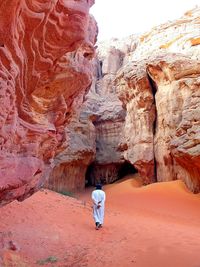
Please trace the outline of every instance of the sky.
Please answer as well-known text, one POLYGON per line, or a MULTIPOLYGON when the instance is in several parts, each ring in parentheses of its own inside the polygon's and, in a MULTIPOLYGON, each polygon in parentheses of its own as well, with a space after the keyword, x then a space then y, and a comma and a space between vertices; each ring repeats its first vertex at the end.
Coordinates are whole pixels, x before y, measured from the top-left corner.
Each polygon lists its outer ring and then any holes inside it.
POLYGON ((98 41, 115 37, 119 38, 122 37, 137 33, 142 33, 149 30, 153 27, 162 23, 181 17, 186 11, 191 9, 196 6, 200 6, 200 0, 134 0, 96 0, 94 6, 90 9, 90 13, 93 14, 97 21, 99 29, 98 41))

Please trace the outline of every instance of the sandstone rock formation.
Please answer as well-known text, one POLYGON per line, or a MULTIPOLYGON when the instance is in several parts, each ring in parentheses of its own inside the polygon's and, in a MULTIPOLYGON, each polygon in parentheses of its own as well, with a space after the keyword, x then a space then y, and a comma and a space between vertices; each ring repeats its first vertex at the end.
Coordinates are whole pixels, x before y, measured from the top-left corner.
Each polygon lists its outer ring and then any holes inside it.
POLYGON ((124 122, 125 115, 125 111, 122 107, 122 105, 117 96, 115 87, 113 83, 116 73, 123 63, 127 51, 131 49, 132 40, 128 39, 129 43, 126 46, 124 42, 119 43, 118 40, 114 40, 110 43, 103 43, 98 47, 97 52, 98 56, 92 62, 94 71, 93 74, 93 82, 89 92, 84 98, 85 102, 82 106, 80 113, 73 116, 70 123, 65 129, 65 140, 57 151, 54 162, 55 166, 45 186, 50 189, 61 192, 73 192, 84 188, 86 184, 94 184, 100 181, 107 183, 114 181, 119 178, 119 172, 124 161, 122 153, 118 149, 119 142, 124 122))
MULTIPOLYGON (((198 90, 198 65, 195 61, 191 63, 189 57, 195 60, 199 60, 198 38, 199 30, 199 8, 189 12, 181 19, 174 22, 169 22, 155 28, 149 33, 138 36, 132 36, 121 40, 113 39, 99 44, 97 52, 98 57, 93 62, 95 73, 92 87, 85 98, 85 102, 81 112, 80 117, 84 114, 85 122, 92 118, 95 128, 90 124, 92 128, 92 134, 86 131, 85 137, 80 118, 76 120, 80 127, 82 135, 72 128, 78 125, 73 123, 70 128, 72 133, 70 143, 75 144, 77 137, 79 141, 90 138, 87 145, 73 146, 57 155, 57 159, 53 177, 58 177, 50 182, 56 190, 63 188, 73 191, 84 187, 84 175, 90 184, 94 184, 99 181, 109 183, 118 179, 123 169, 129 170, 132 164, 132 171, 138 171, 143 179, 144 184, 159 181, 178 179, 184 180, 190 189, 195 192, 199 192, 199 170, 197 165, 198 157, 198 145, 190 153, 185 151, 183 156, 183 142, 192 142, 191 134, 184 137, 178 138, 177 133, 182 132, 181 120, 185 115, 185 107, 188 106, 186 114, 190 113, 190 104, 189 91, 198 90), (195 170, 192 175, 185 163, 190 157, 192 167, 194 158, 193 151, 195 154, 195 170), (182 95, 179 85, 186 81, 190 83, 188 92, 182 95), (63 182, 58 182, 72 174, 78 182, 77 188, 72 180, 68 178, 63 182), (173 69, 180 69, 180 78, 173 78, 173 69), (191 80, 183 70, 186 66, 190 67, 189 73, 193 75, 191 80), (73 158, 68 157, 69 151, 73 151, 73 158), (82 166, 81 170, 78 164, 74 164, 74 160, 82 166), (117 92, 122 103, 117 98, 117 92), (86 164, 90 164, 87 170, 86 164)), ((198 126, 196 121, 195 140, 194 144, 198 144, 198 126)), ((192 114, 196 114, 197 110, 193 110, 192 114)))
POLYGON ((123 65, 129 52, 135 50, 135 37, 122 40, 113 39, 108 42, 103 42, 98 44, 97 55, 98 56, 95 63, 96 68, 95 79, 93 86, 90 90, 89 94, 86 97, 86 101, 85 105, 88 113, 96 116, 94 122, 96 133, 96 153, 94 161, 87 171, 86 178, 90 184, 94 184, 98 182, 110 183, 120 178, 120 170, 122 169, 125 162, 123 154, 118 148, 122 135, 125 118, 125 111, 122 106, 122 104, 118 99, 114 82, 117 72, 123 65))
POLYGON ((119 93, 119 97, 127 109, 127 113, 124 130, 124 139, 120 146, 121 150, 124 150, 124 157, 132 163, 138 170, 143 178, 145 184, 155 181, 166 181, 176 179, 182 179, 193 192, 200 192, 199 159, 200 154, 199 143, 200 141, 199 136, 200 128, 198 111, 200 106, 199 103, 199 79, 200 73, 199 62, 200 56, 199 41, 199 24, 200 8, 195 9, 186 13, 184 17, 176 21, 167 23, 155 28, 150 32, 141 36, 136 49, 129 57, 129 62, 117 73, 116 83, 119 93))
POLYGON ((152 91, 145 68, 145 63, 146 62, 142 61, 138 63, 137 62, 128 64, 119 72, 116 81, 120 94, 119 96, 121 100, 126 107, 127 113, 124 127, 123 136, 119 149, 124 152, 124 158, 134 165, 139 172, 143 178, 144 185, 155 181, 154 166, 154 151, 153 146, 154 132, 155 108, 154 97, 152 91))
POLYGON ((155 97, 156 108, 157 112, 156 129, 154 140, 154 150, 157 168, 157 181, 166 181, 178 179, 182 179, 193 192, 200 192, 200 111, 200 61, 192 60, 186 56, 175 54, 168 55, 161 57, 157 57, 156 60, 148 65, 147 69, 150 76, 156 84, 157 90, 155 97))
POLYGON ((120 177, 120 173, 137 170, 143 178, 144 184, 159 181, 182 179, 193 192, 200 192, 200 167, 199 163, 200 151, 199 98, 200 54, 199 50, 200 40, 199 26, 200 8, 195 9, 186 13, 184 17, 176 21, 167 23, 155 28, 151 32, 119 40, 115 39, 98 45, 98 58, 93 59, 95 54, 93 46, 96 41, 97 27, 95 20, 87 13, 93 1, 58 0, 52 1, 0 0, 0 148, 0 206, 15 199, 22 200, 33 193, 46 182, 45 186, 57 191, 76 191, 84 188, 86 179, 91 184, 101 181, 107 183, 113 182, 120 177))
POLYGON ((89 88, 92 80, 92 69, 91 60, 94 54, 93 44, 96 38, 96 25, 93 18, 89 16, 88 11, 94 0, 87 1, 83 0, 79 1, 71 0, 64 1, 60 0, 50 1, 30 0, 0 0, 0 119, 0 204, 5 204, 15 199, 22 200, 40 187, 48 176, 52 168, 51 163, 60 146, 63 142, 65 127, 69 122, 72 115, 71 109, 73 105, 77 108, 82 103, 74 104, 74 99, 78 98, 82 99, 89 88))
POLYGON ((81 118, 74 118, 65 129, 64 132, 65 140, 59 148, 55 157, 54 162, 55 165, 51 174, 45 185, 48 188, 58 192, 65 193, 70 193, 75 191, 85 189, 85 175, 88 167, 90 163, 94 160, 95 156, 96 146, 95 139, 96 135, 95 132, 95 128, 90 118, 86 117, 85 119, 81 118))
POLYGON ((131 57, 133 61, 140 60, 143 58, 149 57, 153 52, 159 53, 161 51, 186 54, 193 59, 200 59, 199 52, 199 46, 200 42, 199 35, 199 18, 200 8, 197 7, 185 13, 184 16, 179 19, 165 23, 159 26, 154 27, 150 32, 145 33, 140 36, 139 41, 137 48, 135 52, 131 57))

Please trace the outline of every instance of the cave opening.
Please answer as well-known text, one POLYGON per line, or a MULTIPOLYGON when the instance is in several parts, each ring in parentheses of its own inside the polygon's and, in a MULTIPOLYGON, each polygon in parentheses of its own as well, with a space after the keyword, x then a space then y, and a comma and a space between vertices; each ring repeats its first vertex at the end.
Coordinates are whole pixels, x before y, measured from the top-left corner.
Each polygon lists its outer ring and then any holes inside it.
POLYGON ((93 186, 98 183, 106 184, 110 184, 123 178, 128 175, 137 173, 137 171, 133 165, 127 161, 122 162, 124 163, 112 163, 100 165, 101 164, 94 163, 90 164, 87 169, 85 177, 85 185, 86 187, 93 186))
POLYGON ((118 174, 119 179, 118 180, 123 178, 128 175, 137 173, 138 172, 137 170, 130 162, 126 161, 120 166, 118 174))
POLYGON ((91 163, 88 167, 86 171, 85 178, 85 187, 89 187, 93 185, 93 183, 92 179, 93 175, 94 163, 91 163))

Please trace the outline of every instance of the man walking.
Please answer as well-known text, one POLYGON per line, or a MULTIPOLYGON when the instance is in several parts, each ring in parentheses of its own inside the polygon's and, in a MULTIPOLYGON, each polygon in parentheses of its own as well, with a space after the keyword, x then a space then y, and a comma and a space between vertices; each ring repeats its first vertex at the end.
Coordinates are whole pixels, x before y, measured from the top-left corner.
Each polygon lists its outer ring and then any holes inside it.
POLYGON ((93 215, 95 222, 96 226, 96 230, 98 230, 102 227, 104 220, 104 213, 105 201, 106 197, 105 193, 102 189, 102 185, 98 184, 97 183, 96 188, 92 193, 93 207, 93 215))

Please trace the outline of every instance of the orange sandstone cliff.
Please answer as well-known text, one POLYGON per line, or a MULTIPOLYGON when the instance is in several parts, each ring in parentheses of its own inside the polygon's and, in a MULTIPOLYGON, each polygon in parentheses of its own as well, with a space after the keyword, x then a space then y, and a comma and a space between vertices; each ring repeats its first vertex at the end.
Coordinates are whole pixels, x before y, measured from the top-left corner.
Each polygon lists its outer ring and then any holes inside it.
POLYGON ((92 81, 92 69, 91 60, 94 54, 93 46, 96 40, 97 27, 95 21, 89 14, 89 9, 94 0, 83 0, 79 1, 71 0, 57 0, 53 1, 49 0, 42 1, 38 0, 0 0, 0 205, 5 204, 15 199, 22 200, 36 191, 44 182, 51 172, 53 165, 53 160, 67 137, 65 133, 65 127, 69 122, 72 115, 82 104, 84 94, 88 91, 92 81))

